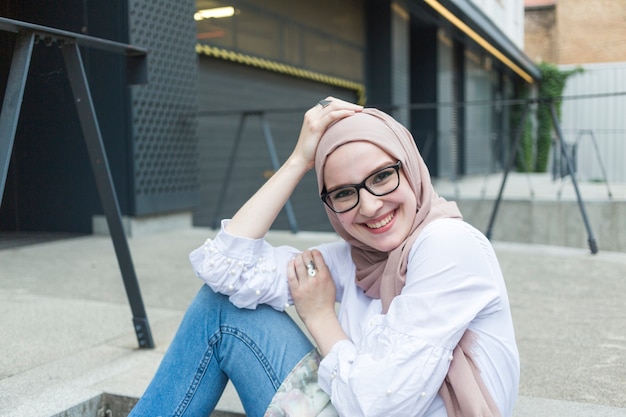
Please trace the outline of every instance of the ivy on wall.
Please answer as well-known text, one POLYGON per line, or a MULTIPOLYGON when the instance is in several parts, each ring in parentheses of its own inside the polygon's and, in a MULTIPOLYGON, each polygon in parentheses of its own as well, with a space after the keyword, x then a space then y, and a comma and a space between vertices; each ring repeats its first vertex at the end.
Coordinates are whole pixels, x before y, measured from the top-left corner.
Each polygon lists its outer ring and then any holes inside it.
MULTIPOLYGON (((560 70, 556 65, 543 62, 538 65, 542 75, 538 90, 538 104, 534 110, 536 129, 533 136, 530 114, 526 120, 522 140, 521 150, 517 162, 519 171, 546 172, 548 165, 554 127, 550 107, 550 103, 554 103, 558 121, 561 117, 561 97, 568 77, 584 70, 579 67, 565 71, 560 70)), ((529 98, 530 91, 527 87, 520 95, 525 99, 529 98)), ((513 123, 518 123, 522 111, 520 106, 517 119, 513 118, 513 123)))
MULTIPOLYGON (((523 121, 524 125, 521 138, 520 139, 520 147, 518 150, 516 163, 519 171, 522 172, 529 172, 533 169, 534 151, 534 144, 531 117, 530 112, 526 114, 526 119, 523 121)), ((512 110, 511 121, 512 131, 516 133, 524 111, 525 102, 529 99, 531 90, 528 84, 524 84, 521 88, 517 95, 524 103, 524 104, 515 105, 512 110)))

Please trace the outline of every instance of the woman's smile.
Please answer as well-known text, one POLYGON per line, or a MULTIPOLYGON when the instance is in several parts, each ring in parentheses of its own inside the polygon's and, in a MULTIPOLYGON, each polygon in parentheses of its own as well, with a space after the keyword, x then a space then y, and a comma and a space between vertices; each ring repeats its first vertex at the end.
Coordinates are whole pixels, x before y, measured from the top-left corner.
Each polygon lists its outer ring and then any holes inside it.
POLYGON ((392 226, 392 222, 395 216, 395 210, 391 212, 374 220, 370 221, 364 223, 367 228, 372 232, 377 233, 382 233, 388 230, 392 226))
MULTIPOLYGON (((400 176, 398 188, 388 194, 377 196, 365 189, 359 189, 359 202, 353 209, 336 215, 346 232, 362 243, 381 252, 388 252, 396 248, 405 240, 411 229, 417 210, 417 203, 416 198, 406 178, 402 169, 398 172, 400 176)), ((394 156, 390 155, 374 144, 363 141, 355 141, 344 144, 332 152, 327 158, 324 173, 324 182, 326 187, 331 190, 345 185, 356 184, 382 168, 393 164, 399 160, 394 156)))

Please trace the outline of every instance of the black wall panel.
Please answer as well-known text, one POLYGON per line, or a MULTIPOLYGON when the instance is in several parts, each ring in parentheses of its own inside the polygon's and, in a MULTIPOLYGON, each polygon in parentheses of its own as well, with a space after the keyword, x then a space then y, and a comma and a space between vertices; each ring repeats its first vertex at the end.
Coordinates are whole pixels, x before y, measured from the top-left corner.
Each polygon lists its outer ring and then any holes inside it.
MULTIPOLYGON (((6 187, 0 212, 0 230, 35 231, 91 232, 92 215, 102 212, 60 50, 54 46, 46 46, 41 43, 34 46, 6 187)), ((101 51, 83 50, 82 57, 109 159, 122 211, 127 214, 130 203, 126 186, 129 173, 126 152, 128 145, 127 92, 124 84, 123 59, 101 51)), ((87 2, 75 0, 57 1, 14 0, 5 3, 2 15, 9 18, 108 39, 125 41, 125 1, 87 2)), ((15 36, 4 34, 2 43, 3 71, 8 74, 7 66, 11 59, 15 36)))
MULTIPOLYGON (((201 56, 199 63, 199 149, 200 203, 194 214, 194 225, 212 227, 214 219, 230 218, 236 211, 265 181, 265 175, 272 172, 273 168, 261 125, 260 116, 252 115, 246 118, 242 137, 235 160, 221 212, 217 213, 218 202, 243 110, 266 110, 271 133, 280 163, 288 157, 296 143, 305 111, 326 96, 331 95, 352 101, 356 100, 354 92, 250 67, 244 65, 201 56)), ((297 188, 291 200, 299 230, 327 231, 331 229, 317 192, 317 187, 314 172, 309 172, 297 188)), ((290 230, 290 225, 283 209, 272 228, 278 230, 290 230)))

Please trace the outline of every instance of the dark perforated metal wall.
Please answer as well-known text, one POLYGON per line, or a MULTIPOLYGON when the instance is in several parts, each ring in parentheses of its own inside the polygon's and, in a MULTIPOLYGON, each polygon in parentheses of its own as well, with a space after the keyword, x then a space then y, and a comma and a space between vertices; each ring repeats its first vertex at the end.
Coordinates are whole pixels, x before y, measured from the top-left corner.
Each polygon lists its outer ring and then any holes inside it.
POLYGON ((135 206, 135 216, 189 209, 195 204, 197 195, 197 146, 196 123, 197 101, 197 56, 195 50, 196 27, 193 19, 195 0, 129 0, 129 40, 131 44, 140 45, 149 50, 148 61, 149 84, 132 88, 132 109, 135 206))

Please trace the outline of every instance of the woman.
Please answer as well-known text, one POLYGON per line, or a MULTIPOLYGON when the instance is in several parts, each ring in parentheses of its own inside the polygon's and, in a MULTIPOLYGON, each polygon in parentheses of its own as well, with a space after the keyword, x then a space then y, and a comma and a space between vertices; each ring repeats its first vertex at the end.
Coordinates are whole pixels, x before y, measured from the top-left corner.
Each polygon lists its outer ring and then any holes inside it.
POLYGON ((519 363, 505 283, 491 245, 481 233, 463 221, 456 205, 439 197, 433 190, 426 167, 409 132, 387 114, 329 97, 306 112, 297 145, 288 160, 230 220, 223 221, 221 231, 189 256, 197 274, 206 283, 190 307, 156 375, 131 416, 209 416, 229 378, 234 383, 248 416, 510 416, 517 396, 519 363), (320 193, 331 224, 343 240, 301 252, 293 248, 271 246, 262 239, 303 175, 315 166, 320 193), (293 304, 315 343, 316 349, 282 309, 293 304), (341 302, 337 315, 334 302, 341 302))

